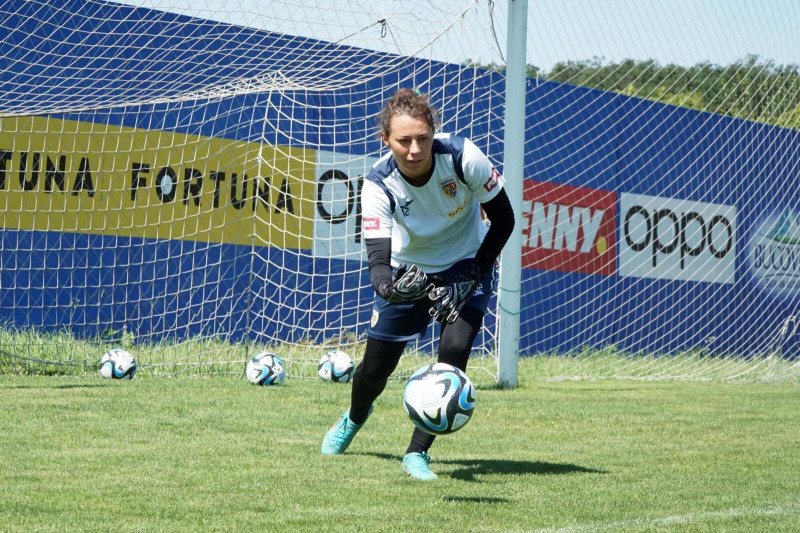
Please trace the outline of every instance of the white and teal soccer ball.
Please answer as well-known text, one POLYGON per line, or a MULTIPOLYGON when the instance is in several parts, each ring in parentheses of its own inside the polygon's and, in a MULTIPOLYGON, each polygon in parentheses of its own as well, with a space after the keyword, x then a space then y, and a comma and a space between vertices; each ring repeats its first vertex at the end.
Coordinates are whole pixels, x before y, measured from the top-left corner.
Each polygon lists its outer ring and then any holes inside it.
POLYGON ((461 428, 470 420, 475 408, 475 391, 470 379, 459 368, 443 363, 435 363, 421 368, 411 376, 404 389, 404 407, 409 417, 416 427, 432 435, 442 435, 451 433, 461 428))
POLYGON ((283 360, 279 356, 265 351, 254 356, 247 362, 245 372, 248 381, 256 385, 268 386, 282 384, 286 377, 286 366, 283 360))
POLYGON ((326 352, 321 358, 318 365, 318 374, 321 380, 339 383, 345 383, 350 381, 354 372, 354 363, 348 354, 338 349, 334 349, 326 352))
POLYGON ((100 360, 99 367, 100 373, 102 377, 110 379, 132 379, 137 371, 137 361, 128 351, 118 348, 114 348, 105 353, 100 360))

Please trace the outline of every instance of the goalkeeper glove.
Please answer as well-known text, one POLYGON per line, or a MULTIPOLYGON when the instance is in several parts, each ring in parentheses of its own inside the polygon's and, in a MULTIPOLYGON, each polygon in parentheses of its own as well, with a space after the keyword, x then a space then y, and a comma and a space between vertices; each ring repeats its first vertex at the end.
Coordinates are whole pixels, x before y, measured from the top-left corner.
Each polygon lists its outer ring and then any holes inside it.
POLYGON ((414 265, 407 267, 404 263, 394 272, 392 281, 385 279, 378 284, 377 291, 380 296, 390 303, 401 303, 421 299, 428 295, 435 285, 428 283, 426 274, 414 265))
POLYGON ((460 313, 466 303, 481 285, 474 280, 469 280, 465 281, 458 281, 442 287, 438 287, 432 290, 428 296, 434 303, 428 312, 436 321, 452 323, 456 320, 460 313))

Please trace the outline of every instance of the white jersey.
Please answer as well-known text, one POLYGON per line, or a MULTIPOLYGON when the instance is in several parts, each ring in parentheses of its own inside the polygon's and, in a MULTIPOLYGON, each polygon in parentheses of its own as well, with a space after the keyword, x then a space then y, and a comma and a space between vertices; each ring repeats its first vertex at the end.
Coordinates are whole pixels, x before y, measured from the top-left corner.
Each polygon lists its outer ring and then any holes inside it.
POLYGON ((376 163, 364 182, 362 194, 363 235, 365 239, 392 238, 392 266, 403 263, 417 266, 425 272, 437 272, 447 269, 459 260, 474 257, 488 229, 481 217, 480 204, 492 200, 502 188, 504 180, 481 150, 470 139, 448 134, 435 134, 433 144, 433 173, 425 185, 415 187, 402 176, 391 153, 387 154, 376 163))

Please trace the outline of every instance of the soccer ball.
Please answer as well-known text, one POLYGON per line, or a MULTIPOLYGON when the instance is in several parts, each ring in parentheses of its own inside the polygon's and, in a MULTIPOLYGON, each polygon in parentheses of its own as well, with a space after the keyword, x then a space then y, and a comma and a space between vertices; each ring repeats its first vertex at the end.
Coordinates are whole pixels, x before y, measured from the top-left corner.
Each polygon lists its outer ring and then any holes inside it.
POLYGON ((475 390, 470 380, 459 368, 443 363, 435 363, 421 368, 411 376, 405 387, 403 396, 405 409, 409 417, 416 427, 432 435, 442 435, 452 433, 465 425, 472 415, 475 407, 475 390))
POLYGON ((348 354, 339 350, 330 350, 323 355, 320 360, 318 366, 318 375, 322 380, 340 383, 346 383, 352 378, 354 371, 354 363, 348 354))
POLYGON ((256 355, 247 362, 245 372, 247 379, 253 384, 266 386, 282 384, 286 376, 286 366, 283 360, 277 355, 267 352, 263 352, 256 355))
POLYGON ((132 379, 137 371, 137 364, 136 360, 128 351, 118 348, 114 348, 105 353, 100 360, 99 367, 100 373, 102 377, 112 379, 132 379))

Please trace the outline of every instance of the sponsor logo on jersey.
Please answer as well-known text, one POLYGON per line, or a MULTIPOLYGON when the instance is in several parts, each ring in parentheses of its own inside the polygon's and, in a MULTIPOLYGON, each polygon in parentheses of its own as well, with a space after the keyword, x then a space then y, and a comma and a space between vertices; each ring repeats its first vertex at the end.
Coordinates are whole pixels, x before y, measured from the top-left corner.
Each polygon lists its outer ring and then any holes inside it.
POLYGON ((721 283, 734 283, 735 276, 736 206, 624 193, 620 197, 620 275, 633 277, 701 281, 721 283))
POLYGON ((453 210, 449 212, 446 213, 446 216, 451 219, 455 217, 459 214, 463 212, 466 208, 467 203, 465 201, 453 210))
POLYGON ((487 192, 491 191, 498 185, 499 181, 500 174, 495 167, 492 167, 491 175, 483 185, 487 192))
POLYGON ((458 189, 456 180, 454 176, 450 176, 439 181, 440 186, 443 192, 447 197, 454 198, 457 196, 458 189))
POLYGON ((748 258, 750 268, 758 285, 773 295, 785 297, 800 297, 800 211, 787 207, 770 213, 762 217, 750 240, 748 258))
POLYGON ((526 180, 523 196, 522 267, 589 274, 614 275, 616 262, 616 212, 617 192, 526 180))
POLYGON ((364 231, 373 230, 380 230, 380 218, 366 217, 363 220, 364 231))

